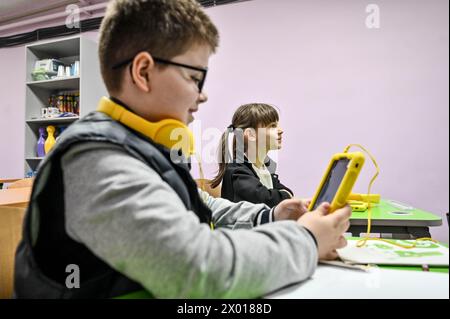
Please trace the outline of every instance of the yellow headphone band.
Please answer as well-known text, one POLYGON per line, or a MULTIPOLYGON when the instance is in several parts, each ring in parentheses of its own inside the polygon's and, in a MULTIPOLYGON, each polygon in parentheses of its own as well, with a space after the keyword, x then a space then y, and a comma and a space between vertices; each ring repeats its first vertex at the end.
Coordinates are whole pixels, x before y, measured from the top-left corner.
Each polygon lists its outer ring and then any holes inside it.
POLYGON ((105 97, 102 97, 96 110, 109 116, 116 121, 121 123, 130 128, 135 130, 151 139, 155 142, 161 144, 170 149, 174 148, 181 149, 185 156, 190 156, 194 154, 194 140, 192 132, 185 124, 180 121, 173 119, 166 119, 156 122, 151 122, 126 109, 126 108, 105 97))

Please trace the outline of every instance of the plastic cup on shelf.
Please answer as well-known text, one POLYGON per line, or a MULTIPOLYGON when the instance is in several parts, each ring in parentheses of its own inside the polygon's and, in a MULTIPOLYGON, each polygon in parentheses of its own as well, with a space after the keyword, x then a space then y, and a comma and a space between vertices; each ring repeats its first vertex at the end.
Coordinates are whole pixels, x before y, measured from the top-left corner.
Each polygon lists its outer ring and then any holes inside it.
POLYGON ((64 67, 65 66, 62 65, 58 66, 58 70, 57 77, 63 77, 64 75, 64 67))
POLYGON ((79 76, 80 70, 80 61, 75 61, 74 66, 74 70, 73 75, 75 76, 79 76))

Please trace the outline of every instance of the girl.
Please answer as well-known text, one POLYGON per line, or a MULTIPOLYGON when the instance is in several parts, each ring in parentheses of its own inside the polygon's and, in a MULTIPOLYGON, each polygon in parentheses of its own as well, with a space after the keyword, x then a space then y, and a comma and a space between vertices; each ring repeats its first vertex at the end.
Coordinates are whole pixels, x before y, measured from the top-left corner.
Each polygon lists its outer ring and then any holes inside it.
POLYGON ((213 179, 211 186, 215 189, 222 181, 221 197, 236 202, 244 200, 254 203, 264 203, 272 208, 283 200, 293 197, 292 191, 281 183, 275 173, 275 164, 267 155, 268 151, 280 149, 283 131, 278 125, 279 119, 277 111, 271 105, 259 103, 241 105, 233 115, 232 123, 223 134, 221 140, 221 147, 219 151, 219 168, 217 176, 213 179), (234 133, 231 159, 228 150, 228 137, 234 133))

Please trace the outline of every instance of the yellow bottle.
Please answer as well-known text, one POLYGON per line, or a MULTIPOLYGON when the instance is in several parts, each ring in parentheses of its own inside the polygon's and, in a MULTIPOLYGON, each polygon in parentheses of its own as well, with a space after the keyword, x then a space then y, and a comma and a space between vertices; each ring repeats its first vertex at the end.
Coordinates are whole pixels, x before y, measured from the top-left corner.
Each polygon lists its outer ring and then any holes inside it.
POLYGON ((55 131, 55 127, 51 125, 48 125, 46 131, 47 129, 48 136, 45 142, 44 146, 45 154, 46 154, 49 152, 56 142, 54 135, 55 131))

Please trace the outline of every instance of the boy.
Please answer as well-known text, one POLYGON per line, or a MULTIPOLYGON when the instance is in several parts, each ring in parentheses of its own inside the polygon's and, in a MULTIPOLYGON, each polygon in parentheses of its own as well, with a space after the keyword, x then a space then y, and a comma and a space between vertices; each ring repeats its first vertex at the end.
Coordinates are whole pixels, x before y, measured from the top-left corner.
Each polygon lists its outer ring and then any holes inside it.
POLYGON ((313 273, 319 258, 335 258, 337 248, 345 246, 344 231, 348 228, 350 212, 347 208, 326 216, 328 206, 324 205, 315 212, 305 213, 303 203, 294 199, 284 201, 271 210, 263 204, 256 205, 245 202, 234 203, 221 199, 214 199, 198 191, 186 165, 171 161, 172 148, 163 140, 153 140, 145 126, 137 128, 129 123, 158 123, 162 120, 171 119, 187 124, 207 97, 202 90, 209 58, 218 45, 217 29, 194 0, 119 0, 110 2, 100 30, 99 53, 102 75, 111 98, 100 101, 98 112, 93 112, 69 127, 41 165, 35 183, 25 223, 24 236, 16 254, 15 291, 17 298, 109 298, 144 289, 157 298, 249 298, 261 296, 288 284, 306 279, 313 273), (68 266, 79 270, 80 282, 73 288, 66 272, 68 266))

